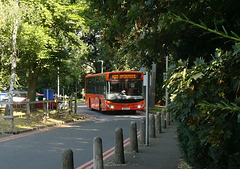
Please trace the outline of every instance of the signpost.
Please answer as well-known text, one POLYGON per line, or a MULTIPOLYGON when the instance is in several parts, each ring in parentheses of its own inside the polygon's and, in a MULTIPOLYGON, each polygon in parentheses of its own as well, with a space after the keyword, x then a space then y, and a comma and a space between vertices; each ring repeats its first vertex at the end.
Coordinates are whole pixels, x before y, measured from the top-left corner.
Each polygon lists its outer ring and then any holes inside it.
MULTIPOLYGON (((165 113, 166 111, 166 116, 167 124, 170 125, 170 119, 171 119, 170 115, 167 111, 168 103, 168 89, 166 84, 165 91, 165 103, 166 109, 165 113)), ((167 80, 168 74, 168 56, 166 56, 166 69, 165 80, 167 80)))
POLYGON ((44 97, 46 101, 47 99, 47 118, 49 118, 48 108, 49 104, 48 105, 48 100, 53 100, 53 90, 45 89, 44 92, 44 97))
POLYGON ((146 98, 145 102, 146 116, 146 130, 145 130, 146 132, 145 137, 146 135, 145 141, 145 145, 148 146, 149 144, 149 70, 146 71, 146 77, 145 75, 146 79, 146 98))

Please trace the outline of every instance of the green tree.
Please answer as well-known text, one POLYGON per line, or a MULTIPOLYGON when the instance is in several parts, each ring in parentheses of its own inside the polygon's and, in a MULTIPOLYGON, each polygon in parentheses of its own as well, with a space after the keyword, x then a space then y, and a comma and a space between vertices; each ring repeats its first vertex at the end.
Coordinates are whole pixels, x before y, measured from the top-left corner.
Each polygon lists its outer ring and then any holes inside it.
POLYGON ((199 29, 187 23, 181 22, 175 17, 184 15, 188 17, 191 21, 208 25, 209 28, 214 29, 220 29, 223 25, 226 30, 231 30, 237 34, 239 31, 239 19, 237 16, 239 13, 239 0, 230 0, 212 1, 210 0, 192 1, 183 0, 179 1, 171 0, 167 1, 157 0, 144 0, 136 1, 116 0, 110 1, 94 0, 90 0, 91 4, 97 13, 98 21, 102 31, 101 34, 101 48, 99 52, 106 57, 111 57, 111 60, 121 60, 119 59, 134 61, 135 65, 147 65, 149 68, 152 62, 158 63, 158 66, 165 67, 163 59, 167 55, 171 55, 171 60, 176 61, 180 59, 189 59, 191 65, 196 57, 202 57, 207 61, 211 60, 211 55, 214 54, 216 48, 220 47, 229 51, 235 42, 232 40, 221 38, 214 34, 210 34, 205 30, 199 29))
POLYGON ((34 100, 35 96, 38 78, 42 71, 49 71, 49 75, 52 72, 56 72, 58 66, 62 70, 66 69, 65 63, 72 58, 79 58, 82 54, 86 52, 86 45, 80 40, 80 34, 83 34, 88 31, 84 24, 84 18, 81 16, 86 7, 86 4, 81 2, 72 3, 61 1, 52 0, 48 1, 42 1, 22 1, 22 4, 28 7, 28 11, 25 14, 24 19, 24 23, 22 24, 20 36, 18 41, 19 51, 19 68, 21 76, 27 76, 28 96, 30 100, 34 100))
MULTIPOLYGON (((89 27, 85 25, 86 19, 84 17, 88 7, 84 1, 58 1, 54 0, 46 1, 31 1, 19 0, 19 9, 23 9, 18 13, 11 8, 16 1, 1 1, 0 4, 1 9, 0 14, 1 15, 0 26, 1 31, 0 34, 1 64, 0 62, 1 79, 0 88, 8 88, 10 80, 11 60, 10 58, 12 49, 12 40, 14 16, 19 16, 19 26, 17 38, 17 78, 16 80, 17 84, 16 88, 28 88, 29 97, 32 101, 35 97, 38 76, 46 75, 52 82, 51 84, 55 84, 51 78, 57 74, 57 68, 60 68, 60 73, 64 75, 72 74, 73 70, 80 69, 78 65, 74 64, 75 68, 71 67, 71 64, 80 60, 88 52, 87 47, 83 40, 80 38, 83 36, 89 31, 89 27)), ((47 85, 43 88, 48 87, 52 88, 52 86, 47 85)))
MULTIPOLYGON (((21 24, 21 18, 24 8, 20 9, 18 6, 16 1, 10 1, 4 2, 6 1, 1 1, 0 4, 0 10, 1 8, 0 15, 0 44, 0 51, 1 55, 0 70, 0 77, 1 81, 0 82, 0 88, 5 88, 5 90, 9 87, 11 70, 12 58, 15 58, 16 61, 16 42, 18 26, 21 24)), ((14 80, 15 82, 15 77, 14 80)))

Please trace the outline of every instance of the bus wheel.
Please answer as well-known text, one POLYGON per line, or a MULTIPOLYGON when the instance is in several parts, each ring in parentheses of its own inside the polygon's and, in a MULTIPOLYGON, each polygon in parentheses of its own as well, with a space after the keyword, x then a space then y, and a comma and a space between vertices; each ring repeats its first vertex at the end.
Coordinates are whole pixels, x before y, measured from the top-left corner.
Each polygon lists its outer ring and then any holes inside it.
POLYGON ((91 108, 91 99, 89 97, 89 108, 91 108))
POLYGON ((102 112, 102 107, 101 100, 99 100, 99 111, 102 112))

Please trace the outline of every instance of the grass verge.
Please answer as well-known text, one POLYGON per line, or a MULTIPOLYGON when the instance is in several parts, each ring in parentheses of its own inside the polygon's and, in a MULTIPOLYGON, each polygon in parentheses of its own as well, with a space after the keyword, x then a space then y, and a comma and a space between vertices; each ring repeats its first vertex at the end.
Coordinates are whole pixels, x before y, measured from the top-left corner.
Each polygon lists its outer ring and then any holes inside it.
MULTIPOLYGON (((0 118, 0 132, 3 133, 16 132, 24 130, 31 130, 40 128, 44 128, 46 126, 50 126, 63 124, 67 122, 74 121, 80 121, 86 118, 84 115, 80 114, 69 114, 67 110, 61 110, 61 112, 59 112, 55 110, 50 111, 49 114, 49 118, 46 118, 46 113, 45 113, 41 110, 37 110, 31 113, 29 119, 27 116, 25 111, 20 109, 15 111, 14 112, 14 126, 13 130, 11 132, 10 126, 10 119, 6 119, 0 118)), ((0 117, 1 116, 5 115, 2 113, 0 113, 0 117)))

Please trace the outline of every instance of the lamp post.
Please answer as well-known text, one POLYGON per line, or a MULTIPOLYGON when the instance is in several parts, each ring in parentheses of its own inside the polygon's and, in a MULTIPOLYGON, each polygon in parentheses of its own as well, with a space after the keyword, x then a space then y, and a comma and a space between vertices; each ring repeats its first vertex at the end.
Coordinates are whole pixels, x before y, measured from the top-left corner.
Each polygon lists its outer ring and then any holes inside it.
POLYGON ((98 60, 98 62, 101 62, 101 73, 103 73, 103 62, 105 61, 101 60, 98 60))
POLYGON ((145 102, 146 118, 146 126, 145 133, 146 131, 145 136, 145 145, 148 146, 149 146, 149 70, 146 71, 146 77, 145 75, 146 79, 146 98, 145 102))

